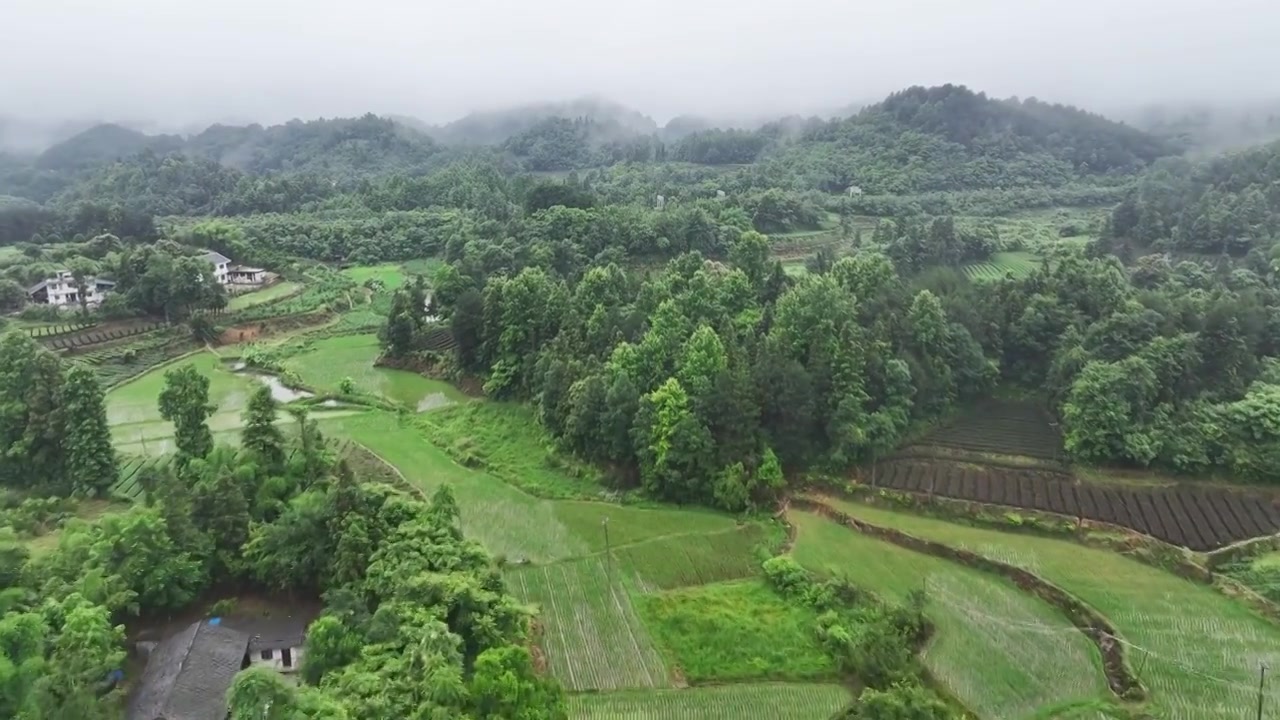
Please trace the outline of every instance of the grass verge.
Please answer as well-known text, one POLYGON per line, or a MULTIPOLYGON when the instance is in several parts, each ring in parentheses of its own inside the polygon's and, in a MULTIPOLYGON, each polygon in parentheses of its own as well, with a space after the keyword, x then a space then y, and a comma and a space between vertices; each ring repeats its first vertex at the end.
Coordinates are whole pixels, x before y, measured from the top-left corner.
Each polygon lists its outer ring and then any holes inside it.
POLYGON ((639 602, 641 616, 672 667, 677 667, 690 684, 752 680, 804 680, 834 677, 836 670, 832 658, 818 645, 815 634, 816 614, 810 609, 789 603, 759 580, 708 585, 645 596, 639 602))

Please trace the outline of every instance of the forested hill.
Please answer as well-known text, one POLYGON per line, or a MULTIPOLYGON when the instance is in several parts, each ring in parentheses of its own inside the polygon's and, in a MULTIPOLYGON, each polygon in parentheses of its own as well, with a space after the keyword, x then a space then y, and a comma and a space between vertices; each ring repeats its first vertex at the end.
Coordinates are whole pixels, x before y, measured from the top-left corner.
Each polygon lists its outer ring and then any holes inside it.
MULTIPOLYGON (((602 100, 472 116, 439 130, 370 115, 357 118, 296 121, 272 127, 215 125, 192 137, 150 136, 117 126, 98 126, 52 147, 35 160, 0 156, 0 194, 31 199, 64 219, 41 234, 103 231, 99 217, 120 219, 104 228, 117 232, 150 227, 146 215, 237 215, 351 208, 413 210, 435 207, 478 209, 457 198, 479 195, 484 214, 501 220, 524 201, 519 171, 590 171, 592 191, 610 203, 652 204, 656 194, 678 202, 714 198, 719 190, 738 199, 763 233, 814 230, 841 193, 859 187, 854 212, 888 216, 905 212, 954 212, 953 195, 1039 193, 1041 206, 1054 194, 1097 202, 1116 201, 1127 183, 1153 160, 1178 149, 1169 142, 1080 110, 1036 101, 996 100, 958 86, 908 89, 842 120, 789 117, 752 129, 703 129, 667 138, 648 117, 602 100), (450 189, 431 179, 461 165, 482 184, 450 189), (469 141, 497 143, 480 146, 453 144, 469 141)), ((44 222, 40 215, 24 207, 21 228, 44 222)))
POLYGON ((429 130, 430 134, 442 143, 458 145, 500 145, 512 138, 532 130, 552 119, 574 120, 579 119, 592 121, 598 134, 594 139, 602 141, 621 139, 625 137, 654 135, 659 129, 653 119, 635 110, 613 102, 597 98, 583 98, 567 102, 531 104, 503 110, 471 113, 457 120, 429 130))
POLYGON ((258 125, 243 127, 216 125, 191 138, 184 147, 185 153, 214 160, 224 165, 252 173, 280 171, 317 172, 340 176, 408 172, 419 169, 442 148, 426 134, 391 120, 367 114, 361 118, 296 121, 265 128, 258 125))
POLYGON ((1133 174, 1160 157, 1178 153, 1180 148, 1171 142, 1080 109, 1033 100, 996 100, 961 86, 946 85, 932 88, 915 87, 896 93, 850 117, 826 123, 807 132, 799 142, 780 148, 770 162, 772 174, 799 177, 806 186, 837 192, 851 186, 875 195, 1037 186, 1059 186, 1082 179, 1133 174))
POLYGON ((1270 248, 1280 235, 1280 141, 1224 156, 1197 165, 1181 159, 1161 161, 1146 174, 1113 213, 1111 227, 1117 237, 1129 240, 1142 249, 1194 253, 1221 253, 1241 255, 1252 250, 1270 248))
POLYGON ((139 131, 113 124, 102 124, 90 128, 46 149, 35 161, 36 167, 43 170, 67 172, 103 165, 114 160, 148 150, 163 154, 181 149, 183 145, 182 138, 172 135, 148 135, 139 131))

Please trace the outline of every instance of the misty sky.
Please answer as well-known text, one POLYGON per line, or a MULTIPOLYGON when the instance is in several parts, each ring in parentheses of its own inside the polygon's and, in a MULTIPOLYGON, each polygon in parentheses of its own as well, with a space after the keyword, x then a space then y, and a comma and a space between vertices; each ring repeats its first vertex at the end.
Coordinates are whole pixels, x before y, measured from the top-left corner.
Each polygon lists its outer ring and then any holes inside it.
POLYGON ((169 123, 289 119, 377 112, 415 115, 429 121, 446 121, 472 110, 596 93, 635 107, 663 122, 673 114, 755 115, 831 109, 914 84, 963 83, 997 96, 1036 96, 1104 109, 1166 99, 1258 99, 1280 95, 1280 3, 1275 0, 794 0, 450 0, 0 0, 0 115, 34 118, 156 119, 169 123))

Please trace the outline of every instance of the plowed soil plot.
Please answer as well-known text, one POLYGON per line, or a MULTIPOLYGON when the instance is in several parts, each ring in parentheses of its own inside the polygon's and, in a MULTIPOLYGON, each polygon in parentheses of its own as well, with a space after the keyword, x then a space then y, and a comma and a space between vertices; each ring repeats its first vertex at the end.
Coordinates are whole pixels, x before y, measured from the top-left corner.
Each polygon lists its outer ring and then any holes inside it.
POLYGON ((1026 456, 1044 459, 1057 459, 1061 454, 1061 436, 1050 416, 1036 404, 1015 401, 989 400, 976 407, 971 411, 936 429, 923 438, 918 444, 971 452, 1026 456))
POLYGON ((941 461, 891 460, 876 466, 876 485, 897 490, 1030 509, 1122 525, 1173 544, 1199 551, 1209 550, 1253 537, 1276 533, 1280 528, 1280 508, 1273 499, 1261 495, 1210 487, 1104 487, 1079 483, 1068 475, 1052 472, 993 467, 977 469, 941 461), (977 473, 972 483, 967 476, 977 473))

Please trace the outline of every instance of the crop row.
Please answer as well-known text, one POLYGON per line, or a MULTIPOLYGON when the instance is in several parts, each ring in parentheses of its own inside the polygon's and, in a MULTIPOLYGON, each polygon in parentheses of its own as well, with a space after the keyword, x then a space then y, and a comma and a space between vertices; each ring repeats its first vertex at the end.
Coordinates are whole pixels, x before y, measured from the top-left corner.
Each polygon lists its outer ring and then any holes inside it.
POLYGON ((119 328, 85 332, 55 337, 46 341, 46 346, 56 350, 61 349, 72 350, 128 338, 154 331, 166 326, 162 323, 158 322, 119 328))
POLYGON ((449 327, 445 326, 438 326, 429 330, 426 334, 423 340, 423 347, 427 350, 440 353, 452 352, 456 348, 457 343, 449 327))
POLYGON ((26 332, 30 337, 44 339, 77 332, 85 328, 94 326, 97 321, 75 321, 73 322, 29 328, 26 332))
POLYGON ((1272 534, 1280 530, 1280 510, 1271 498, 1214 487, 1131 487, 1082 484, 1060 474, 1002 468, 982 468, 945 463, 900 460, 883 463, 877 468, 875 484, 897 490, 1037 510, 1127 527, 1170 543, 1202 552, 1252 537, 1272 534))
POLYGON ((141 346, 128 345, 118 348, 113 348, 112 352, 99 355, 92 359, 86 358, 93 369, 101 385, 109 387, 142 373, 150 368, 177 357, 196 347, 188 337, 166 337, 159 341, 141 346), (126 355, 132 349, 133 355, 126 355))
POLYGON ((763 684, 735 684, 659 691, 574 694, 569 697, 569 717, 581 720, 686 720, 691 717, 703 720, 806 720, 832 717, 849 702, 848 691, 838 684, 793 684, 767 683, 763 684))
POLYGON ((140 481, 142 472, 148 468, 160 466, 168 459, 155 457, 148 458, 142 457, 130 457, 123 459, 120 469, 119 479, 110 488, 111 495, 126 501, 138 500, 144 491, 140 481))
POLYGON ((1035 404, 997 400, 981 404, 949 424, 934 430, 920 440, 920 444, 980 452, 1051 459, 1059 457, 1062 451, 1061 436, 1056 426, 1051 423, 1046 413, 1035 404))
POLYGON ((694 538, 684 535, 658 539, 628 546, 615 551, 618 566, 626 569, 634 576, 638 586, 646 590, 658 589, 663 590, 744 578, 757 574, 760 565, 755 550, 764 540, 764 530, 757 524, 748 524, 725 531, 704 534, 694 538))
POLYGON ((600 556, 536 567, 513 570, 507 574, 508 585, 522 600, 539 606, 542 626, 541 642, 551 671, 568 689, 575 691, 671 687, 667 669, 621 583, 614 581, 615 568, 610 568, 600 556))

